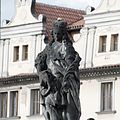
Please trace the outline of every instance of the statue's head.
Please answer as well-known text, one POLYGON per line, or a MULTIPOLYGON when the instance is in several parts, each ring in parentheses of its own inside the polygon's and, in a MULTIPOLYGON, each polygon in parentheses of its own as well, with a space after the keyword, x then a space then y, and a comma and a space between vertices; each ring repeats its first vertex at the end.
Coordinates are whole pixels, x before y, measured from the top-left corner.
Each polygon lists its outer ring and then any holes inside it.
POLYGON ((52 32, 53 38, 55 41, 62 42, 62 40, 65 35, 66 33, 67 35, 67 22, 66 22, 60 18, 59 17, 56 21, 55 20, 53 24, 53 28, 52 32))

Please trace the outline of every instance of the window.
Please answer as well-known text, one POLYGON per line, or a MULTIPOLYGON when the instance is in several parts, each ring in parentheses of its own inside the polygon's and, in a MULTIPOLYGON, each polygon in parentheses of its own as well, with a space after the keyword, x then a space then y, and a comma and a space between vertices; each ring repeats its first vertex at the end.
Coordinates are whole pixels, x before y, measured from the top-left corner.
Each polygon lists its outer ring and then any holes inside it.
POLYGON ((40 93, 39 89, 32 89, 31 92, 31 115, 41 114, 40 113, 40 93))
POLYGON ((28 60, 28 45, 23 45, 22 50, 23 50, 22 53, 22 60, 28 60))
POLYGON ((0 93, 0 118, 13 117, 17 117, 18 113, 18 91, 11 91, 8 93, 9 92, 4 92, 0 93), (10 116, 7 116, 8 115, 10 116))
POLYGON ((105 83, 101 83, 101 111, 112 111, 112 95, 113 83, 111 82, 107 82, 105 83))
POLYGON ((4 93, 0 93, 0 118, 4 118, 7 117, 7 94, 8 96, 7 92, 2 92, 4 93))
POLYGON ((18 91, 13 91, 11 92, 10 93, 10 116, 13 117, 17 116, 18 114, 18 91))
POLYGON ((110 51, 117 51, 118 49, 118 34, 114 34, 112 35, 111 36, 111 40, 110 51))
POLYGON ((14 49, 14 53, 13 60, 14 62, 19 60, 19 46, 15 46, 14 49))
POLYGON ((99 39, 99 52, 106 52, 106 42, 107 36, 100 36, 99 39))

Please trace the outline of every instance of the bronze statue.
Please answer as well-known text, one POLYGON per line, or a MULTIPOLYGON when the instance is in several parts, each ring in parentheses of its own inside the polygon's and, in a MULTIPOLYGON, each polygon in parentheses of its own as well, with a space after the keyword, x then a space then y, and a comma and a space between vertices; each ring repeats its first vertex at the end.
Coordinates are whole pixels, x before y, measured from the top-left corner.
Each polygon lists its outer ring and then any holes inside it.
POLYGON ((72 42, 68 36, 67 29, 67 23, 61 19, 60 18, 53 23, 52 38, 51 42, 47 43, 45 49, 40 53, 38 55, 35 61, 35 66, 37 70, 38 76, 39 74, 40 84, 40 91, 43 101, 44 111, 44 115, 46 120, 79 120, 80 118, 81 112, 79 96, 80 85, 79 74, 79 63, 81 60, 78 53, 74 50, 72 43, 72 42))

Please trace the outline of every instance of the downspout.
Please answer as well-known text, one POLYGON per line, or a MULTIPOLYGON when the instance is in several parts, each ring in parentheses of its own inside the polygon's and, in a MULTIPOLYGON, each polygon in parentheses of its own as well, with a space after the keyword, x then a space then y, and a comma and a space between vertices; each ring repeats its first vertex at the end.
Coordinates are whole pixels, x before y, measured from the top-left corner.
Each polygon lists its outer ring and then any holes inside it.
POLYGON ((86 68, 86 64, 87 60, 86 62, 87 56, 87 51, 88 41, 89 29, 87 26, 87 35, 86 40, 85 53, 85 59, 84 68, 86 68))
POLYGON ((94 30, 93 37, 93 43, 92 52, 91 63, 91 67, 93 67, 93 63, 94 53, 94 48, 95 44, 94 46, 95 40, 96 28, 98 27, 94 26, 94 30))

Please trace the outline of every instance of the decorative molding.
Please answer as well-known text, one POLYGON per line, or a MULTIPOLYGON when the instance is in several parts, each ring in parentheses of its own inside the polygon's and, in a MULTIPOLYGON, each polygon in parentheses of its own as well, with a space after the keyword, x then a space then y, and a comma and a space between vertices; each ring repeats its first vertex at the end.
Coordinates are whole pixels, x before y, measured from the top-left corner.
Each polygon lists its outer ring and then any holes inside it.
POLYGON ((1 39, 5 39, 10 38, 21 36, 30 35, 39 34, 43 34, 43 25, 42 21, 40 22, 31 23, 19 25, 6 27, 2 27, 1 32, 1 39))
POLYGON ((111 66, 107 66, 97 67, 82 69, 80 69, 80 78, 84 80, 87 79, 99 78, 99 77, 103 78, 101 77, 113 77, 117 75, 120 75, 120 65, 115 65, 111 66))
MULTIPOLYGON (((112 81, 114 77, 114 80, 117 80, 117 77, 116 76, 120 75, 120 65, 113 65, 115 66, 110 66, 98 67, 90 68, 80 69, 80 79, 82 80, 86 80, 91 79, 89 80, 96 78, 100 78, 107 77, 111 78, 112 81)), ((38 78, 37 74, 33 73, 35 74, 32 73, 30 74, 20 75, 12 76, 4 78, 0 78, 0 85, 1 87, 8 86, 13 85, 11 86, 18 85, 28 84, 35 83, 39 83, 39 76, 38 78)))
POLYGON ((117 25, 118 21, 120 24, 119 20, 120 22, 120 15, 119 17, 120 11, 120 10, 116 10, 118 11, 113 11, 107 12, 96 14, 95 13, 93 14, 86 15, 84 18, 86 22, 86 25, 84 26, 91 26, 95 25, 100 26, 104 24, 106 24, 106 27, 108 25, 112 25, 116 23, 117 25))
POLYGON ((114 111, 106 111, 94 112, 99 115, 102 114, 115 114, 116 112, 116 110, 112 110, 114 111))
POLYGON ((17 119, 21 119, 21 117, 19 116, 15 116, 17 117, 12 117, 0 118, 0 120, 10 120, 17 119))
POLYGON ((18 75, 4 78, 0 78, 0 85, 1 87, 8 86, 12 85, 13 86, 18 85, 22 85, 25 84, 23 85, 33 83, 38 83, 39 81, 39 79, 37 75, 36 74, 32 74, 32 73, 28 75, 18 75))
POLYGON ((113 82, 117 80, 117 77, 114 77, 110 76, 112 77, 102 78, 97 79, 97 81, 102 83, 109 82, 113 82))

